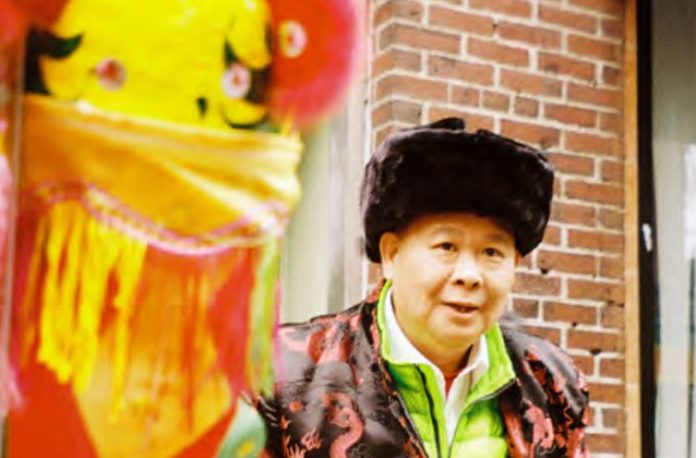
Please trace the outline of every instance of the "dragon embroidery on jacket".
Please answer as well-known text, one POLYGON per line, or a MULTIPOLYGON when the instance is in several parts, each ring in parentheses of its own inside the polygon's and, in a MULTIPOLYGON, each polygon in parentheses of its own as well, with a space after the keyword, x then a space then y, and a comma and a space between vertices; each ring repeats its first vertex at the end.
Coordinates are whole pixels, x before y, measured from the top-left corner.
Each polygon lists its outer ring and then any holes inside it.
MULTIPOLYGON (((269 433, 265 457, 312 458, 318 457, 345 458, 427 457, 421 441, 381 357, 375 302, 365 302, 335 315, 327 315, 302 324, 286 325, 281 329, 282 365, 274 396, 268 399, 257 399, 257 408, 267 422, 269 433)), ((584 428, 589 420, 587 385, 583 376, 564 353, 542 339, 529 335, 517 327, 500 322, 506 347, 516 373, 516 380, 498 399, 505 426, 510 458, 550 457, 585 458, 589 456, 584 441, 584 428)))

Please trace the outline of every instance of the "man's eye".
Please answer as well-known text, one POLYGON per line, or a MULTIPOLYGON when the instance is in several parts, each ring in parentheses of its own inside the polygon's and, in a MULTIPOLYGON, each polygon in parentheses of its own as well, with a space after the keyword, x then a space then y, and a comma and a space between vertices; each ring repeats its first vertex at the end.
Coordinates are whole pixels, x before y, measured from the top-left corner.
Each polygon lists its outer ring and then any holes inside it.
POLYGON ((502 257, 503 255, 502 251, 501 251, 496 248, 492 247, 488 247, 483 250, 484 255, 490 257, 502 257))
POLYGON ((449 252, 455 251, 456 248, 454 244, 450 242, 443 242, 438 245, 438 246, 441 250, 449 252))

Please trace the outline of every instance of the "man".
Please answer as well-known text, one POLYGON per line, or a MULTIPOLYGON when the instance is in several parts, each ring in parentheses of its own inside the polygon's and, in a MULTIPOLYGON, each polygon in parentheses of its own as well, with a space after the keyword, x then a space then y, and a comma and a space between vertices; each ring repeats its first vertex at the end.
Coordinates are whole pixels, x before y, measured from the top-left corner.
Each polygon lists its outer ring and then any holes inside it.
POLYGON ((282 358, 274 397, 257 405, 269 428, 267 454, 280 457, 586 457, 584 429, 588 421, 588 393, 584 378, 567 356, 547 341, 530 335, 501 317, 513 285, 515 266, 541 242, 548 221, 553 187, 553 168, 539 151, 484 130, 467 134, 462 120, 449 118, 430 125, 399 131, 383 143, 366 166, 361 199, 367 256, 381 265, 385 282, 378 295, 338 314, 314 318, 311 322, 281 327, 282 358))

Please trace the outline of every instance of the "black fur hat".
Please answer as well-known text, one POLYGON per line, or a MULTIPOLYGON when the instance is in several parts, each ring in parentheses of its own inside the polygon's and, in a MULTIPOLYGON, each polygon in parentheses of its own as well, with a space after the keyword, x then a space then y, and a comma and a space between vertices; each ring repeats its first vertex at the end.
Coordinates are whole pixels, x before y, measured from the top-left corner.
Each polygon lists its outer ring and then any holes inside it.
POLYGON ((541 242, 549 218, 554 176, 553 167, 545 156, 536 149, 485 130, 469 133, 464 131, 464 121, 457 118, 447 118, 428 125, 402 130, 394 134, 383 142, 366 165, 361 192, 361 203, 367 256, 374 262, 380 262, 379 241, 384 232, 401 230, 417 217, 428 213, 462 211, 494 218, 514 233, 516 248, 520 254, 526 255, 541 242))

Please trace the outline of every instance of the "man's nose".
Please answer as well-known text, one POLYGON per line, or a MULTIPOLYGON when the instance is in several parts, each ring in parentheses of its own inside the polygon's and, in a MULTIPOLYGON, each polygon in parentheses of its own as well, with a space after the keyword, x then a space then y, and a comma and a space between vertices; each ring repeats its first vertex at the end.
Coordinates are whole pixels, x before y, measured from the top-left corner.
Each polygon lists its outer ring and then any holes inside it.
POLYGON ((454 267, 452 274, 453 279, 457 284, 462 285, 469 289, 474 289, 479 287, 482 282, 482 278, 479 264, 474 256, 470 254, 462 253, 458 258, 457 262, 454 267))

